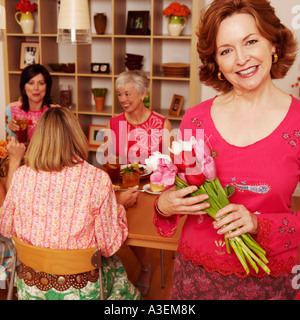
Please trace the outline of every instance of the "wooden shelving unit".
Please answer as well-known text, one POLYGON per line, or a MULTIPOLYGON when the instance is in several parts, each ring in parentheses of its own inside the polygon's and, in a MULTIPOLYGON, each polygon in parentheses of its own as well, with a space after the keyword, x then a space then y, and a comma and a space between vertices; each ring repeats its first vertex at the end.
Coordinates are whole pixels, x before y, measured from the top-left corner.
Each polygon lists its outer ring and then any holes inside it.
POLYGON ((90 124, 105 124, 109 118, 122 112, 115 91, 115 80, 119 73, 126 70, 125 63, 125 53, 143 54, 143 69, 148 75, 150 82, 150 104, 152 109, 164 115, 173 122, 181 120, 184 110, 200 102, 201 92, 198 76, 198 55, 196 49, 197 39, 195 33, 203 0, 181 0, 180 3, 188 6, 191 11, 186 28, 179 37, 172 37, 167 34, 167 20, 162 13, 163 9, 173 1, 169 0, 89 0, 92 34, 92 45, 62 45, 56 43, 58 6, 56 0, 38 0, 38 11, 34 13, 35 19, 35 29, 33 34, 24 35, 14 18, 15 12, 14 6, 19 0, 3 0, 6 10, 6 16, 7 26, 4 45, 6 96, 6 103, 17 100, 20 94, 18 86, 21 72, 19 66, 20 45, 21 41, 38 41, 40 50, 40 61, 51 73, 53 80, 53 86, 52 93, 54 101, 59 102, 59 84, 70 84, 72 88, 73 111, 77 116, 86 135, 90 124), (126 35, 127 12, 143 10, 150 11, 150 18, 149 23, 150 35, 126 35), (182 62, 190 64, 190 76, 182 78, 172 78, 163 76, 159 69, 160 64, 168 62, 182 62), (96 112, 91 91, 91 88, 97 86, 108 87, 105 108, 102 113, 96 112), (105 12, 108 20, 106 31, 104 35, 96 35, 93 19, 94 12, 105 12), (184 95, 183 109, 179 117, 167 114, 174 94, 184 95), (75 73, 53 72, 48 64, 56 62, 64 63, 75 62, 75 73), (110 64, 110 74, 95 74, 90 71, 93 62, 110 64))

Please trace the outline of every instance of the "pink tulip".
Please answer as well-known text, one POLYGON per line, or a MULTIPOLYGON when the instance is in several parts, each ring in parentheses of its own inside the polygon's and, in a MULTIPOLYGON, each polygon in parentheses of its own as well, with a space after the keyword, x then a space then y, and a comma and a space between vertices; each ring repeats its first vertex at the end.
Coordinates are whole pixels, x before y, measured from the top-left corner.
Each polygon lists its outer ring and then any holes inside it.
POLYGON ((195 150, 196 158, 199 163, 201 163, 203 159, 204 159, 208 156, 211 156, 211 152, 209 147, 205 144, 204 140, 201 139, 200 138, 194 146, 195 150))
POLYGON ((175 165, 170 161, 169 160, 160 158, 158 164, 157 169, 152 175, 151 173, 150 179, 151 183, 159 185, 164 185, 166 186, 173 185, 175 181, 175 177, 178 171, 178 169, 176 165, 175 165))
POLYGON ((187 183, 188 183, 185 176, 185 173, 181 172, 178 172, 177 176, 182 180, 186 182, 187 183))
POLYGON ((202 164, 203 173, 205 177, 208 181, 213 181, 217 176, 217 172, 215 162, 213 158, 211 156, 207 156, 204 160, 202 164))
POLYGON ((184 172, 186 169, 187 168, 191 168, 196 166, 196 161, 195 152, 193 148, 192 151, 183 151, 178 154, 179 155, 174 155, 174 162, 177 166, 179 170, 184 172))

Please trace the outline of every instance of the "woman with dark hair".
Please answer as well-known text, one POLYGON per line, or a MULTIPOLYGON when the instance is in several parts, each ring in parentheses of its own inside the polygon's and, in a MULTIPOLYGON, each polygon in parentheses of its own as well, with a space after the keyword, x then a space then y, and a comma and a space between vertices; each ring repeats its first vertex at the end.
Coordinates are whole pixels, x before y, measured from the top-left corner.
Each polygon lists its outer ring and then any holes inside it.
POLYGON ((31 139, 37 122, 39 118, 46 110, 54 105, 51 100, 52 79, 46 68, 39 64, 34 64, 26 67, 22 72, 20 82, 20 90, 21 96, 20 101, 11 103, 6 108, 6 137, 16 136, 15 132, 19 129, 16 119, 28 119, 28 143, 31 139))
POLYGON ((176 231, 180 217, 187 215, 182 231, 174 266, 171 299, 258 300, 278 299, 283 300, 295 299, 298 292, 293 268, 298 264, 300 237, 300 212, 291 211, 291 198, 299 181, 300 169, 300 101, 279 89, 272 80, 284 77, 296 58, 297 44, 292 32, 281 23, 269 1, 265 0, 214 0, 202 14, 197 31, 198 41, 197 49, 202 63, 200 69, 200 81, 218 90, 220 94, 187 110, 180 126, 182 137, 188 132, 197 138, 197 130, 201 130, 207 144, 215 160, 218 178, 223 186, 235 186, 235 192, 230 198, 230 204, 217 212, 218 221, 214 221, 206 213, 208 195, 187 196, 198 189, 194 185, 177 191, 174 186, 162 193, 157 201, 154 222, 158 232, 163 236, 172 236, 176 231), (260 270, 256 273, 252 267, 247 274, 235 254, 227 254, 224 237, 233 238, 245 233, 251 234, 266 252, 270 274, 260 270))

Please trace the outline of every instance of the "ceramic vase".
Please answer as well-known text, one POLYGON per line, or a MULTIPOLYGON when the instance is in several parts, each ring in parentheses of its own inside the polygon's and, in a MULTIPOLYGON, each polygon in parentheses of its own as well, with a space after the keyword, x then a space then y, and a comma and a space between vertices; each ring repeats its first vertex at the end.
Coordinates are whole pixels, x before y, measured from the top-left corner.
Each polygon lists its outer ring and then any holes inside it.
POLYGON ((33 14, 30 12, 22 13, 21 11, 17 11, 19 12, 16 12, 15 17, 16 22, 20 25, 23 33, 26 34, 32 34, 34 29, 34 21, 33 14))
POLYGON ((168 28, 169 35, 174 36, 179 36, 186 25, 186 18, 182 16, 176 16, 172 15, 169 17, 168 28))
POLYGON ((107 17, 105 13, 95 13, 94 16, 94 23, 95 29, 97 34, 104 34, 105 32, 107 21, 107 17))
POLYGON ((105 97, 94 97, 95 104, 96 108, 96 111, 100 112, 103 111, 105 101, 105 97))

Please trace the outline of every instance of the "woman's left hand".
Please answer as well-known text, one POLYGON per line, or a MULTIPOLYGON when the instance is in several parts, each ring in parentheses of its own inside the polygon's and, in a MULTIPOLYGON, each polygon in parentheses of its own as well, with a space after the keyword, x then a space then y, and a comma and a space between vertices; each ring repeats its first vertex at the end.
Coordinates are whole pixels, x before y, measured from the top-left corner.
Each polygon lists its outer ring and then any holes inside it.
POLYGON ((9 142, 6 147, 7 151, 10 161, 10 163, 14 161, 16 162, 16 164, 20 165, 22 159, 25 153, 26 149, 25 145, 24 144, 17 141, 15 137, 11 137, 10 141, 9 142))
POLYGON ((226 234, 227 232, 226 238, 232 238, 241 235, 245 233, 256 234, 257 230, 257 217, 252 213, 247 210, 243 205, 233 204, 229 204, 217 212, 216 217, 221 219, 213 223, 215 228, 218 229, 218 234, 226 234))

